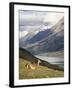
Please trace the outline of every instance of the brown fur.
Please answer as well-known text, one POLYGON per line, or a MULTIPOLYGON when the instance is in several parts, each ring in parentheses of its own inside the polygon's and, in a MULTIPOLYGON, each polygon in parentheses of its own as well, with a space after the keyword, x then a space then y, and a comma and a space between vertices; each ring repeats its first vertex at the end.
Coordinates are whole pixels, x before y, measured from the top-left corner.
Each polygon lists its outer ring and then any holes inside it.
POLYGON ((35 70, 37 66, 40 66, 38 65, 42 62, 39 60, 36 62, 32 62, 31 64, 27 64, 24 66, 28 69, 30 69, 35 70))

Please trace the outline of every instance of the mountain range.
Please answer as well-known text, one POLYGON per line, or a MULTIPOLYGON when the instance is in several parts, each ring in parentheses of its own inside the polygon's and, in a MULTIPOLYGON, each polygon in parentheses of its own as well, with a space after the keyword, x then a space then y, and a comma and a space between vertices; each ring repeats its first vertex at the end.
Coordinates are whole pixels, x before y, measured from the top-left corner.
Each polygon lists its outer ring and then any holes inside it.
POLYGON ((64 16, 62 19, 57 22, 54 26, 48 29, 43 30, 36 33, 29 33, 26 37, 28 38, 26 39, 21 39, 20 42, 20 47, 23 48, 24 48, 29 51, 33 54, 37 54, 44 53, 45 51, 45 53, 49 52, 60 51, 64 49, 64 16))

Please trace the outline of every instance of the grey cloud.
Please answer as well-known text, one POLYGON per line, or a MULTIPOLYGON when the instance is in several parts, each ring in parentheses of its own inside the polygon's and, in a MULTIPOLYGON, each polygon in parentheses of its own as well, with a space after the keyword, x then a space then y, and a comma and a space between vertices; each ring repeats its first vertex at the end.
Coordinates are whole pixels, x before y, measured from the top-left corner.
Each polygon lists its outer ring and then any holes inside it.
POLYGON ((21 26, 32 25, 30 26, 34 25, 43 24, 43 20, 45 16, 48 12, 44 12, 36 11, 20 11, 19 14, 20 14, 19 17, 20 15, 19 19, 19 23, 21 26))

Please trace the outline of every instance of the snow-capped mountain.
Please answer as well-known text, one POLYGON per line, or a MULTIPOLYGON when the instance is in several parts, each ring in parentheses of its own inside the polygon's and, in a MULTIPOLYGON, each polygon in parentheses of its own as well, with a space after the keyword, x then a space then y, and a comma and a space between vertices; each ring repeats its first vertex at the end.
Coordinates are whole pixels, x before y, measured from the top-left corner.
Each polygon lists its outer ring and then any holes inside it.
POLYGON ((39 54, 45 52, 57 51, 65 49, 64 48, 64 16, 62 19, 58 21, 55 25, 50 28, 49 28, 45 26, 45 29, 44 26, 42 26, 39 28, 36 29, 38 30, 34 30, 33 32, 33 30, 27 33, 26 33, 24 37, 20 38, 19 44, 21 48, 25 48, 31 52, 31 53, 35 54, 39 54))
POLYGON ((39 31, 32 32, 34 31, 30 32, 26 31, 22 31, 22 35, 20 35, 19 42, 19 46, 22 47, 27 45, 28 41, 29 40, 34 37, 38 32, 39 34, 39 31), (24 33, 24 34, 23 35, 23 33, 24 33))
POLYGON ((64 48, 64 18, 62 18, 57 24, 56 22, 56 26, 55 24, 52 28, 43 30, 44 31, 40 31, 35 34, 34 35, 32 38, 26 41, 27 42, 25 46, 23 45, 22 47, 26 48, 26 49, 35 54, 37 54, 45 52, 57 51, 65 49, 64 48))
POLYGON ((30 43, 31 39, 35 38, 33 37, 39 34, 40 33, 45 32, 46 29, 47 31, 48 26, 42 25, 38 26, 34 26, 36 27, 36 29, 32 26, 33 27, 29 26, 22 27, 19 35, 19 45, 20 47, 24 47, 28 45, 30 43))

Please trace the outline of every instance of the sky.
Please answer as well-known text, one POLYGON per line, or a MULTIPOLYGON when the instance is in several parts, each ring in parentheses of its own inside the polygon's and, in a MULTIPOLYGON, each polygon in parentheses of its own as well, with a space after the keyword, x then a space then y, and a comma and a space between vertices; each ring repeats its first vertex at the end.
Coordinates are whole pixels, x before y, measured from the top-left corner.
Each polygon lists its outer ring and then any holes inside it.
POLYGON ((39 30, 43 30, 47 28, 50 28, 58 22, 64 15, 64 13, 60 12, 55 12, 41 11, 37 11, 23 10, 19 10, 19 20, 20 34, 20 38, 25 37, 28 33, 29 32, 33 32, 31 31, 36 32, 39 30))

